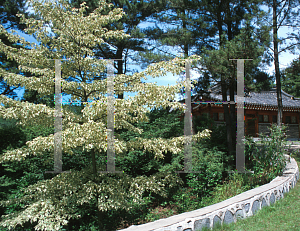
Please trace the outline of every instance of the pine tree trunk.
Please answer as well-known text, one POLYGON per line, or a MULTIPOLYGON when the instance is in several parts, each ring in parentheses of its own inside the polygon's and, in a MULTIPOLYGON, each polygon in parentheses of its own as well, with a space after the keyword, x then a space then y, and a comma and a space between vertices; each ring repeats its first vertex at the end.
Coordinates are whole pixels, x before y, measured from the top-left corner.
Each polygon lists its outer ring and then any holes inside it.
MULTIPOLYGON (((233 152, 232 138, 232 134, 231 121, 229 113, 228 104, 223 104, 224 111, 224 115, 226 124, 227 138, 227 142, 228 152, 230 156, 233 152)), ((221 80, 222 92, 222 101, 228 102, 227 101, 227 97, 226 84, 224 80, 221 80)))
MULTIPOLYGON (((118 74, 123 74, 123 60, 117 60, 118 64, 118 74)), ((122 59, 123 48, 122 50, 122 48, 118 48, 117 55, 117 59, 122 59)), ((123 93, 122 94, 118 94, 118 99, 123 99, 124 96, 123 93)))
POLYGON ((274 54, 275 74, 276 80, 276 84, 277 98, 278 108, 277 125, 280 126, 281 126, 282 122, 283 112, 282 98, 281 89, 280 72, 279 67, 279 60, 278 47, 278 43, 277 39, 278 39, 277 19, 277 0, 273 0, 273 36, 274 54))
MULTIPOLYGON (((232 128, 231 117, 230 119, 228 104, 223 104, 225 121, 226 124, 227 138, 228 155, 231 156, 233 153, 234 152, 232 140, 232 128)), ((221 48, 223 44, 223 40, 221 36, 223 32, 222 26, 222 22, 221 11, 222 13, 221 5, 219 5, 219 9, 217 15, 218 24, 219 38, 220 42, 219 43, 221 48)), ((228 101, 227 98, 227 88, 225 78, 227 78, 223 75, 221 75, 221 82, 222 96, 222 100, 226 102, 228 101)))
MULTIPOLYGON (((184 47, 184 53, 185 57, 188 57, 189 48, 188 45, 189 42, 186 42, 185 40, 184 47)), ((182 24, 183 22, 182 27, 185 34, 186 31, 186 27, 187 29, 185 18, 185 10, 182 11, 182 12, 184 15, 184 17, 182 21, 183 21, 182 24)))
MULTIPOLYGON (((236 164, 235 163, 236 151, 236 132, 237 124, 236 113, 236 109, 235 104, 230 104, 230 116, 231 134, 231 145, 232 149, 230 155, 231 156, 233 157, 233 161, 232 165, 236 164)), ((235 101, 234 98, 234 92, 236 88, 234 79, 232 79, 230 89, 230 101, 235 101)))
MULTIPOLYGON (((231 142, 230 147, 231 145, 230 154, 229 152, 230 157, 233 157, 233 159, 230 165, 234 165, 235 154, 236 146, 236 121, 235 104, 230 104, 230 112, 229 116, 230 120, 230 125, 229 125, 231 129, 230 131, 231 133, 231 142)), ((230 3, 228 0, 226 7, 227 7, 226 12, 226 16, 225 20, 228 30, 228 41, 230 41, 233 39, 231 15, 230 10, 230 3)), ((235 82, 233 75, 231 76, 227 76, 230 78, 229 87, 229 92, 230 100, 231 102, 235 101, 234 97, 234 93, 236 89, 235 82)))

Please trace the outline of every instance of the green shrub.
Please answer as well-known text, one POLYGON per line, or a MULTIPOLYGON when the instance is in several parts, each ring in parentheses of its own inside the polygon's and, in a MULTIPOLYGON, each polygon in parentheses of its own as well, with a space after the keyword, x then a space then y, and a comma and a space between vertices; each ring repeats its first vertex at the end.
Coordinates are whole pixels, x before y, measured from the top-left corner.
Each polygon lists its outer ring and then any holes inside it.
POLYGON ((192 163, 193 171, 198 171, 201 173, 192 173, 188 174, 187 178, 187 182, 188 186, 192 188, 193 192, 197 194, 200 198, 201 197, 209 193, 217 184, 221 182, 222 178, 223 167, 223 163, 222 161, 224 153, 216 149, 218 148, 213 148, 209 149, 198 143, 193 146, 193 155, 194 155, 192 163))
POLYGON ((134 177, 136 177, 140 175, 145 175, 149 176, 158 171, 159 166, 161 165, 161 161, 159 160, 154 159, 154 154, 146 151, 140 150, 135 150, 133 151, 129 151, 125 156, 121 157, 120 156, 116 157, 116 163, 117 161, 116 167, 134 177))
POLYGON ((171 205, 175 205, 178 213, 182 213, 194 210, 199 208, 199 205, 200 199, 196 193, 195 194, 191 188, 183 187, 176 191, 172 197, 172 201, 170 203, 171 205))
MULTIPOLYGON (((129 151, 120 155, 116 156, 116 168, 121 170, 134 177, 140 175, 144 175, 149 176, 158 172, 172 172, 181 170, 182 166, 180 163, 183 156, 178 155, 174 155, 170 152, 164 153, 164 159, 154 159, 155 154, 144 150, 135 150, 133 151, 129 151)), ((122 140, 126 141, 133 140, 137 137, 148 139, 158 138, 169 139, 177 136, 183 135, 184 131, 183 125, 183 121, 179 121, 178 117, 180 114, 177 110, 169 113, 169 109, 155 108, 148 113, 149 122, 144 122, 136 123, 135 126, 144 130, 142 134, 135 133, 131 131, 121 130, 116 131, 116 136, 122 140)))
POLYGON ((259 185, 269 182, 279 175, 281 175, 286 165, 286 159, 284 155, 286 147, 286 136, 285 134, 286 126, 282 125, 282 128, 274 124, 270 128, 270 135, 258 134, 262 141, 259 143, 255 143, 251 137, 246 137, 245 148, 245 154, 247 162, 246 167, 248 169, 250 169, 255 172, 252 176, 253 184, 255 183, 259 185))
POLYGON ((220 150, 223 151, 227 151, 227 140, 226 136, 227 132, 226 130, 226 126, 222 124, 218 125, 216 124, 214 120, 209 117, 207 117, 203 115, 195 117, 193 117, 193 124, 195 132, 195 133, 203 131, 205 129, 209 129, 213 132, 211 132, 211 137, 210 139, 206 139, 206 144, 210 147, 217 147, 219 151, 220 150))
POLYGON ((7 120, 0 118, 0 135, 1 139, 0 146, 0 155, 6 149, 11 149, 20 148, 23 144, 26 138, 25 139, 26 136, 19 126, 16 126, 16 124, 17 120, 7 120))
POLYGON ((211 118, 204 115, 200 115, 202 116, 193 117, 193 125, 196 133, 199 132, 204 131, 202 130, 207 129, 211 130, 211 135, 210 139, 206 139, 201 142, 206 149, 215 149, 224 152, 223 158, 222 160, 224 169, 223 172, 223 179, 224 179, 229 176, 228 175, 226 171, 231 170, 236 168, 235 159, 235 155, 233 155, 228 152, 227 139, 227 133, 226 126, 225 124, 221 124, 217 125, 215 121, 211 118))
POLYGON ((206 194, 208 195, 202 199, 201 203, 201 207, 205 207, 214 204, 221 202, 239 194, 251 189, 251 187, 250 186, 246 184, 246 180, 244 179, 248 177, 248 176, 244 174, 240 174, 236 172, 233 172, 235 173, 229 175, 228 180, 227 180, 222 184, 218 184, 210 194, 206 194))

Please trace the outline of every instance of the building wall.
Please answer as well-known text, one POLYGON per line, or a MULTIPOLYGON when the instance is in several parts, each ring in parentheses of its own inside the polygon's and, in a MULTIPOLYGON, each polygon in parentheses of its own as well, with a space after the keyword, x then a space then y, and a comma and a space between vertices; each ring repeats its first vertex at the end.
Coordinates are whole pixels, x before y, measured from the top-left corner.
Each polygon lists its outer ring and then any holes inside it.
MULTIPOLYGON (((258 107, 256 108, 245 108, 244 114, 245 118, 246 126, 250 126, 249 120, 253 121, 251 125, 253 132, 253 137, 258 137, 258 134, 261 133, 269 134, 270 132, 268 128, 270 127, 271 123, 277 123, 277 110, 272 109, 268 108, 258 107)), ((300 140, 300 119, 299 117, 300 113, 292 110, 288 111, 284 110, 283 113, 283 118, 282 122, 286 125, 291 125, 287 132, 288 138, 300 140)), ((200 114, 205 114, 215 120, 218 126, 220 124, 225 124, 224 117, 224 110, 222 106, 212 105, 206 104, 193 110, 192 112, 193 118, 202 115, 200 114), (215 117, 214 114, 218 114, 218 117, 215 117), (223 114, 220 118, 220 113, 223 114)), ((245 131, 248 135, 250 129, 245 131)), ((183 116, 180 118, 183 119, 183 116)))
MULTIPOLYGON (((287 130, 286 135, 288 136, 287 139, 291 138, 292 139, 298 139, 299 137, 299 125, 297 124, 288 124, 290 125, 285 125, 287 126, 287 130)), ((269 129, 271 125, 272 124, 266 123, 258 123, 259 133, 263 133, 267 135, 271 134, 269 129)))
POLYGON ((290 138, 294 139, 292 138, 298 138, 299 136, 299 128, 298 124, 292 124, 288 125, 286 136, 287 134, 288 138, 287 136, 288 140, 290 138))

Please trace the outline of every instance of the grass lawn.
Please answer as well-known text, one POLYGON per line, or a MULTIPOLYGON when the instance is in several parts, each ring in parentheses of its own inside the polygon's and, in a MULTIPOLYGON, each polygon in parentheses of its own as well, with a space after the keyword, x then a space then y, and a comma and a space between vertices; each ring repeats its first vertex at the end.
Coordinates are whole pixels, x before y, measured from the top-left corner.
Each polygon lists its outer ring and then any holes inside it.
MULTIPOLYGON (((247 230, 252 231, 272 231, 276 230, 285 231, 300 230, 300 185, 299 179, 295 187, 289 191, 291 192, 285 194, 283 199, 281 199, 271 206, 266 206, 255 215, 251 217, 242 220, 238 220, 237 223, 227 224, 229 225, 223 225, 223 227, 215 228, 212 230, 237 231, 243 231, 247 230)), ((300 154, 299 152, 292 156, 297 162, 300 167, 300 154)), ((204 231, 204 229, 201 230, 204 231)))

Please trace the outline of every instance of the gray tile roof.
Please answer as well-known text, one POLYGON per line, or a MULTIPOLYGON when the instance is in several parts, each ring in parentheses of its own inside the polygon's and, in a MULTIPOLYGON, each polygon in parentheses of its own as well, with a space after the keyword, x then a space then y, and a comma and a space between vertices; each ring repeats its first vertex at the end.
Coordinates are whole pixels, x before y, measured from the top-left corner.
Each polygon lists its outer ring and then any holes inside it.
MULTIPOLYGON (((259 93, 255 92, 253 92, 245 93, 245 97, 244 97, 246 106, 247 105, 268 106, 277 107, 277 97, 276 88, 271 89, 273 90, 267 91, 263 91, 259 93)), ((295 98, 287 93, 283 91, 282 92, 282 99, 283 107, 290 108, 300 108, 300 98, 295 98)), ((222 96, 219 91, 213 91, 207 95, 203 97, 207 98, 212 100, 210 101, 222 101, 222 96)), ((196 100, 197 100, 199 95, 194 95, 196 96, 192 96, 192 102, 196 100)), ((228 95, 226 100, 230 101, 229 95, 228 95)), ((235 102, 236 100, 236 94, 235 96, 235 102)))

